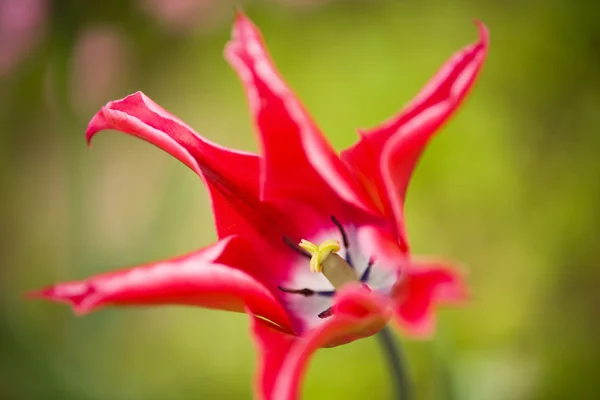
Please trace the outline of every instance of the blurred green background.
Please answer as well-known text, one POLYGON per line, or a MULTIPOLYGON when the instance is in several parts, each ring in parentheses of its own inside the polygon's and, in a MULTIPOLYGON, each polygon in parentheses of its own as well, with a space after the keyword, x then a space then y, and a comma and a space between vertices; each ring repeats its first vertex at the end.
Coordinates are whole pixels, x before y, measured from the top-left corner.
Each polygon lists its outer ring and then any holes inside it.
MULTIPOLYGON (((419 399, 489 400, 500 399, 600 399, 600 250, 597 227, 600 217, 600 177, 598 119, 600 104, 600 31, 596 9, 569 0, 527 1, 244 1, 193 0, 85 1, 0 0, 0 175, 2 182, 0 265, 0 399, 250 399, 255 356, 245 315, 189 308, 112 309, 77 319, 67 307, 22 300, 22 292, 58 281, 83 278, 100 272, 182 254, 212 242, 215 236, 206 192, 197 177, 173 158, 143 142, 121 134, 102 134, 88 151, 83 137, 87 122, 103 103, 140 89, 209 138, 232 148, 257 149, 240 82, 221 56, 238 3, 261 28, 280 70, 339 150, 356 141, 355 128, 372 126, 391 115, 411 98, 451 53, 478 38, 472 19, 482 19, 491 31, 491 50, 480 80, 460 113, 431 144, 415 173, 407 204, 408 231, 415 253, 439 255, 462 262, 469 269, 473 300, 467 308, 442 310, 436 339, 421 343, 402 338, 419 399)), ((392 389, 376 339, 371 338, 319 352, 312 363, 304 387, 305 399, 388 398, 392 389)))

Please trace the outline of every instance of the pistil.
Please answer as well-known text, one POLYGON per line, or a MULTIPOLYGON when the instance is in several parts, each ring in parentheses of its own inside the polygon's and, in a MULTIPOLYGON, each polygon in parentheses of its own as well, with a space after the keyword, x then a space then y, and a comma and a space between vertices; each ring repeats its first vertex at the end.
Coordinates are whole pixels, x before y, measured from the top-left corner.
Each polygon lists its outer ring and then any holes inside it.
POLYGON ((340 249, 340 243, 336 240, 328 240, 318 245, 303 239, 298 245, 305 250, 311 255, 310 266, 312 272, 321 273, 329 280, 336 290, 340 288, 344 285, 351 282, 359 282, 360 279, 354 268, 352 268, 346 260, 337 254, 340 249))

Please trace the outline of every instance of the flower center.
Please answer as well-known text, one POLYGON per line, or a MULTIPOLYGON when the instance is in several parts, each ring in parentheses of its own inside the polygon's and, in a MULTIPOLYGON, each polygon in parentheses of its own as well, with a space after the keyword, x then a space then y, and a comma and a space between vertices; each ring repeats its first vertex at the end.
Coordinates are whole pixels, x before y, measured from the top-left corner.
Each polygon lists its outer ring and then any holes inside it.
POLYGON ((340 245, 337 240, 329 239, 318 246, 304 239, 300 242, 299 246, 307 251, 311 255, 310 266, 311 271, 317 273, 322 273, 337 290, 345 284, 351 282, 357 282, 359 279, 355 270, 343 258, 336 254, 340 249, 340 245))
MULTIPOLYGON (((315 295, 326 297, 331 297, 335 295, 337 289, 350 282, 362 282, 366 287, 374 261, 371 257, 368 264, 362 274, 359 276, 352 262, 349 250, 349 244, 348 237, 343 227, 337 219, 332 216, 332 221, 340 231, 345 249, 345 259, 336 253, 342 248, 338 240, 330 239, 324 241, 318 245, 304 239, 297 245, 284 238, 285 243, 300 254, 310 259, 309 264, 310 270, 314 273, 321 273, 331 284, 335 290, 321 291, 315 291, 309 288, 297 289, 290 289, 279 286, 278 288, 283 292, 287 293, 298 294, 306 297, 315 295)), ((332 307, 328 307, 325 311, 319 313, 318 317, 322 319, 333 315, 332 307)))

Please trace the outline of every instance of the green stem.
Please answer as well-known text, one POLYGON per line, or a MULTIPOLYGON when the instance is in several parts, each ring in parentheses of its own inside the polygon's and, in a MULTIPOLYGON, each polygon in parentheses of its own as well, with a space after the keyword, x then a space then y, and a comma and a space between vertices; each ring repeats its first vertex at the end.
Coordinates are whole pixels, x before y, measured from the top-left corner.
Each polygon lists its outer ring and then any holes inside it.
POLYGON ((401 347, 395 339, 394 335, 389 327, 385 326, 377 335, 382 346, 384 354, 388 361, 391 375, 396 387, 396 394, 395 398, 402 400, 408 400, 412 399, 410 383, 401 347))

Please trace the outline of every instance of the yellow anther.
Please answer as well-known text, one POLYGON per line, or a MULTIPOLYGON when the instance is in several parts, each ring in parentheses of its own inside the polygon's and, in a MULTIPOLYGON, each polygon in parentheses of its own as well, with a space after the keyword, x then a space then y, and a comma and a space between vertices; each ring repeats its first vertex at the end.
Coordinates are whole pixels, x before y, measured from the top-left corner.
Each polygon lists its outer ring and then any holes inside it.
POLYGON ((309 265, 312 272, 318 273, 322 271, 322 264, 328 256, 332 253, 337 253, 340 249, 340 245, 339 241, 331 239, 324 241, 320 245, 316 245, 309 241, 302 239, 299 246, 305 250, 311 255, 311 259, 309 265))

